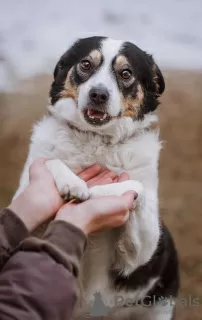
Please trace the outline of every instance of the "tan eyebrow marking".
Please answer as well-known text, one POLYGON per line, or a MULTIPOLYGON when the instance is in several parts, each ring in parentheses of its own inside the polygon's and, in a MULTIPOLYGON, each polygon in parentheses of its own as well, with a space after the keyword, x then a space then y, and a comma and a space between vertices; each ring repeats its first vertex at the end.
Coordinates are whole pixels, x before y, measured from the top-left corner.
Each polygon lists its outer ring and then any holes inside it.
POLYGON ((120 55, 116 58, 115 63, 115 67, 119 69, 124 66, 128 66, 126 65, 130 66, 130 64, 127 58, 123 55, 120 55))
POLYGON ((92 59, 96 66, 97 66, 99 65, 101 61, 102 55, 100 51, 95 49, 96 50, 92 50, 89 55, 90 58, 92 59))

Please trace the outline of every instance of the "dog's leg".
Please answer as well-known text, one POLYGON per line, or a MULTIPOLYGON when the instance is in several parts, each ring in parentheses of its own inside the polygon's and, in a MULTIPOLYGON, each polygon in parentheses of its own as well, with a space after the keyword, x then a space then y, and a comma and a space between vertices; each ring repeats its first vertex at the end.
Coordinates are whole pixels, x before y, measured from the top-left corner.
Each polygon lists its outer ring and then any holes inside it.
POLYGON ((87 200, 89 198, 90 194, 89 195, 89 190, 86 183, 76 175, 60 160, 56 159, 57 160, 47 160, 46 164, 52 175, 55 181, 58 190, 60 194, 65 201, 70 201, 68 200, 75 199, 81 201, 87 200))
POLYGON ((90 195, 91 197, 111 195, 120 195, 127 191, 132 190, 136 191, 138 193, 138 197, 134 202, 134 210, 131 211, 130 217, 126 224, 118 229, 117 251, 116 260, 114 263, 114 268, 123 271, 126 277, 139 266, 143 265, 149 261, 157 247, 160 233, 158 213, 158 207, 157 196, 153 190, 144 189, 141 183, 131 180, 124 182, 101 186, 97 186, 90 189, 90 195))
POLYGON ((130 190, 135 191, 138 193, 138 199, 140 204, 143 200, 144 202, 144 192, 142 184, 140 182, 132 180, 128 180, 128 181, 121 182, 112 184, 97 186, 90 188, 90 197, 93 198, 98 196, 121 195, 125 192, 130 191, 130 190))

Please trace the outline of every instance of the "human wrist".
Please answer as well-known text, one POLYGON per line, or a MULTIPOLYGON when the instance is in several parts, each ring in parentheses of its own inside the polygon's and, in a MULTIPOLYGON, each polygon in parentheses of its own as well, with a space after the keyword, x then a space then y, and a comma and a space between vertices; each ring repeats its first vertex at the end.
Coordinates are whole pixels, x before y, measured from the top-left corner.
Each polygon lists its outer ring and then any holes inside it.
POLYGON ((7 208, 11 210, 20 218, 27 228, 29 232, 31 232, 40 224, 41 210, 40 206, 37 201, 36 196, 33 195, 32 189, 29 185, 16 199, 15 198, 7 208))
POLYGON ((78 228, 87 236, 89 235, 91 229, 90 226, 90 222, 88 218, 81 213, 83 212, 77 212, 81 210, 76 209, 76 211, 74 206, 72 206, 67 209, 65 209, 61 208, 56 215, 55 220, 63 221, 69 223, 78 228))

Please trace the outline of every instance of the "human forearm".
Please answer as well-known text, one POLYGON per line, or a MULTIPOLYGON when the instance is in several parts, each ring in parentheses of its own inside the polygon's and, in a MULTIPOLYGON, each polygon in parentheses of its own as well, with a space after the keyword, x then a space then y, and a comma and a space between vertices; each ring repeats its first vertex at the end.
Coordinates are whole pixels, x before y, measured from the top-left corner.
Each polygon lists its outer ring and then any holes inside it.
POLYGON ((82 231, 66 222, 62 221, 53 221, 49 226, 42 239, 38 239, 33 237, 29 237, 22 241, 4 267, 0 274, 0 314, 2 320, 12 319, 21 320, 28 319, 32 320, 38 319, 40 320, 71 319, 72 311, 77 297, 78 291, 77 277, 81 258, 84 250, 86 239, 82 231))
POLYGON ((28 231, 26 227, 20 218, 15 215, 12 211, 7 208, 0 210, 0 270, 1 270, 5 263, 9 258, 11 253, 20 242, 25 239, 28 235, 28 231))

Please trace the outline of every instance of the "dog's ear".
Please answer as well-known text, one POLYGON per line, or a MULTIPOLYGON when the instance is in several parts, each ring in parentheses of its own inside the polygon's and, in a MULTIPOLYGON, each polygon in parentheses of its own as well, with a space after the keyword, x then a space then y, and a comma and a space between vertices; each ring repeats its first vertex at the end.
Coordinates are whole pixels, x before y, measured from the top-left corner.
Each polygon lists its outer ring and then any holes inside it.
POLYGON ((63 87, 67 74, 64 64, 63 56, 62 56, 56 65, 53 74, 53 78, 54 78, 49 92, 50 98, 51 103, 54 104, 59 98, 59 93, 62 91, 63 87))
POLYGON ((142 80, 144 91, 144 105, 142 109, 142 115, 143 115, 149 112, 153 112, 158 107, 159 103, 158 99, 165 89, 165 85, 164 78, 158 66, 155 62, 152 56, 153 55, 150 55, 145 52, 146 54, 147 68, 145 69, 143 81, 142 80))
POLYGON ((165 88, 165 83, 164 78, 160 69, 154 60, 152 55, 151 55, 146 52, 143 52, 146 54, 147 66, 148 66, 150 70, 146 72, 146 77, 145 75, 144 80, 146 87, 146 89, 151 93, 153 92, 157 97, 161 95, 164 92, 165 88))
POLYGON ((165 89, 165 83, 164 78, 159 68, 155 62, 153 64, 152 70, 153 68, 154 77, 153 75, 153 80, 156 87, 156 94, 160 96, 164 91, 165 89))
POLYGON ((54 78, 55 80, 57 75, 58 75, 60 68, 60 66, 59 61, 56 65, 53 73, 54 78))
POLYGON ((56 65, 53 73, 54 78, 55 80, 60 71, 62 71, 64 67, 64 61, 63 56, 62 56, 56 65))

